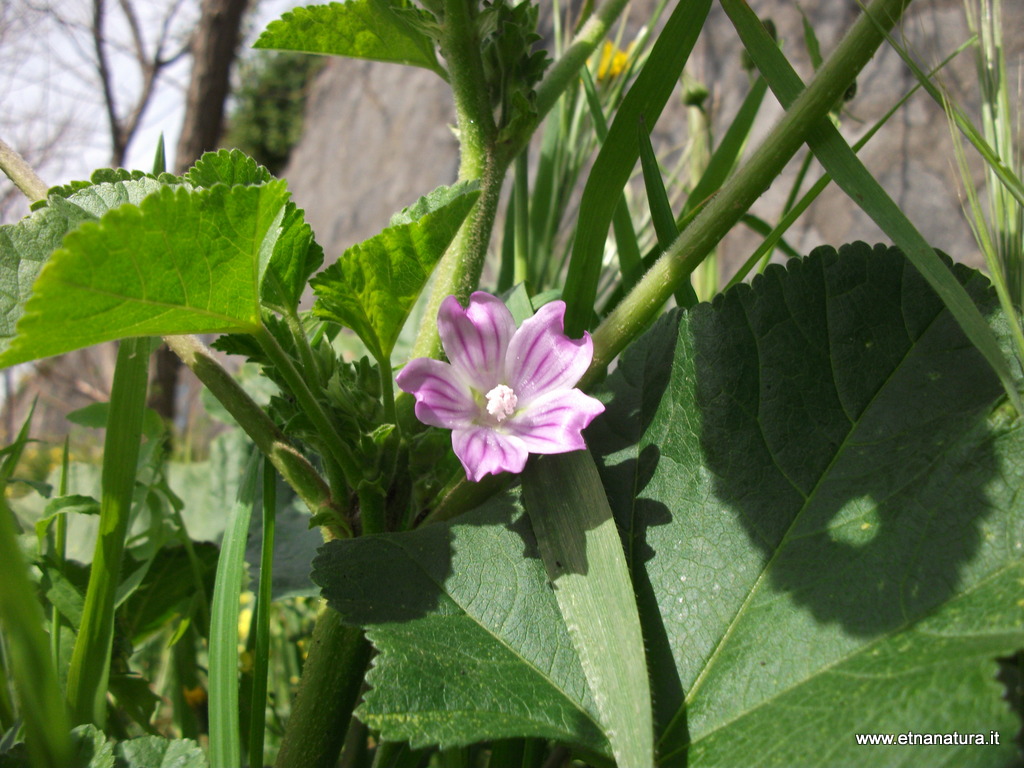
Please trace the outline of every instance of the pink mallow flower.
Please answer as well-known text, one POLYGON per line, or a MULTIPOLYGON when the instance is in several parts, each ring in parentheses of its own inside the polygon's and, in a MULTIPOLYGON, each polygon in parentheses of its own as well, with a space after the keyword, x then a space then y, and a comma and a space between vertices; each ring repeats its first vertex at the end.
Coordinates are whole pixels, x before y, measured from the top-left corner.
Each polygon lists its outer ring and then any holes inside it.
POLYGON ((500 299, 483 292, 474 292, 465 310, 453 295, 444 299, 438 312, 440 339, 450 363, 424 358, 411 360, 395 379, 401 389, 416 396, 415 415, 426 424, 452 430, 452 445, 470 480, 478 481, 488 474, 523 471, 529 453, 550 454, 569 452, 586 448, 581 432, 605 408, 599 401, 574 388, 591 363, 594 348, 589 333, 578 340, 568 338, 564 331, 565 303, 560 301, 549 302, 517 329, 511 313, 500 299))

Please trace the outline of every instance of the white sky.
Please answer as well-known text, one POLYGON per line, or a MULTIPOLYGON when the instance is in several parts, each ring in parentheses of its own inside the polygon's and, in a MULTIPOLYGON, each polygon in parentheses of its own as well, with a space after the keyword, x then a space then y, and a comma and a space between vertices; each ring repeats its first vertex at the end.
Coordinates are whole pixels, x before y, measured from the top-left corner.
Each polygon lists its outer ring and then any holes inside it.
MULTIPOLYGON (((54 185, 88 177, 95 168, 108 166, 111 154, 108 124, 94 64, 92 42, 88 32, 93 7, 91 0, 0 0, 0 136, 28 159, 47 184, 54 185), (55 14, 65 19, 64 26, 55 22, 55 14)), ((173 154, 182 122, 184 93, 190 71, 187 56, 165 70, 128 152, 126 167, 150 170, 159 134, 164 135, 169 167, 173 164, 173 154)), ((197 21, 199 0, 134 0, 148 49, 154 47, 159 28, 170 7, 177 6, 170 29, 171 42, 166 53, 175 52, 197 21)), ((303 4, 300 0, 252 0, 256 12, 250 12, 241 49, 242 55, 266 25, 292 7, 303 4)), ((120 110, 125 111, 141 87, 137 67, 126 54, 115 54, 110 62, 120 110)), ((109 37, 127 49, 131 39, 117 0, 106 0, 109 37)), ((20 200, 4 216, 5 221, 16 220, 28 210, 20 200)))

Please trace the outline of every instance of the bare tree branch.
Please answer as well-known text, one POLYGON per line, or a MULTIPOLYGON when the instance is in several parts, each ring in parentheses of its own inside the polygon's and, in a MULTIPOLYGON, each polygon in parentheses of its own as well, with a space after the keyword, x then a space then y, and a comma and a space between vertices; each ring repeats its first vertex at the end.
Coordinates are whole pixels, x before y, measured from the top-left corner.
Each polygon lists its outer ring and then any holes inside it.
POLYGON ((93 11, 92 38, 96 58, 95 62, 100 81, 111 134, 112 164, 116 166, 122 165, 127 148, 117 111, 113 89, 113 82, 107 55, 107 44, 104 36, 105 0, 93 0, 93 11))
POLYGON ((179 173, 187 169, 204 151, 215 148, 223 129, 224 107, 229 89, 231 67, 234 61, 239 40, 242 17, 249 0, 203 0, 201 17, 193 43, 193 72, 187 96, 184 124, 176 152, 176 168, 179 173))

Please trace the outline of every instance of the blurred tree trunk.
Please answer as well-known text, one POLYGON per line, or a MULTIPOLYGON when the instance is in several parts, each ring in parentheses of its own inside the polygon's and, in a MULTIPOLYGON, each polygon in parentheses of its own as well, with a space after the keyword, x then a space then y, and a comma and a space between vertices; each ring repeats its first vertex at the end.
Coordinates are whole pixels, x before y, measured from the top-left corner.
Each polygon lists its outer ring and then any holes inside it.
MULTIPOLYGON (((200 19, 191 43, 193 63, 182 130, 177 147, 174 172, 181 175, 206 151, 216 149, 223 130, 225 105, 229 90, 231 69, 236 58, 242 19, 249 0, 202 0, 200 19)), ((165 347, 161 347, 156 355, 149 405, 170 423, 176 416, 176 399, 181 361, 165 347)))

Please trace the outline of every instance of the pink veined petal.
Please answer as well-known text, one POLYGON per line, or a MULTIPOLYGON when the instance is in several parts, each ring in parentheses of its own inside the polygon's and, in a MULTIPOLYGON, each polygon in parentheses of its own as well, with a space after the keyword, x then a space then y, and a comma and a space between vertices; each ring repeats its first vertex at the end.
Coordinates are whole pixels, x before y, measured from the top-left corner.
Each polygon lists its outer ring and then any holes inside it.
POLYGON ((396 377, 396 382, 403 391, 414 395, 416 400, 415 413, 420 421, 428 425, 451 429, 468 426, 479 413, 480 407, 466 386, 447 363, 427 358, 418 358, 409 362, 396 377))
POLYGON ((548 392, 572 388, 587 370, 593 358, 593 342, 586 332, 582 339, 574 340, 567 337, 564 332, 565 302, 554 301, 545 305, 532 317, 523 322, 509 344, 505 362, 508 384, 515 392, 522 407, 532 399, 548 392))
POLYGON ((543 454, 554 454, 580 450, 586 447, 581 431, 589 425, 594 418, 606 409, 601 402, 576 389, 546 393, 534 399, 530 406, 519 411, 502 425, 502 430, 510 436, 518 437, 530 453, 543 454))
POLYGON ((517 436, 500 434, 489 428, 476 426, 465 429, 455 429, 452 434, 452 442, 454 450, 466 471, 468 479, 478 483, 486 474, 498 474, 504 471, 515 473, 523 472, 528 456, 527 448, 517 436))
POLYGON ((458 374, 469 384, 480 392, 487 392, 502 381, 504 374, 505 351, 516 330, 512 315, 500 299, 484 292, 474 292, 471 296, 469 305, 465 310, 454 296, 447 297, 441 304, 438 315, 439 332, 446 355, 458 374))

